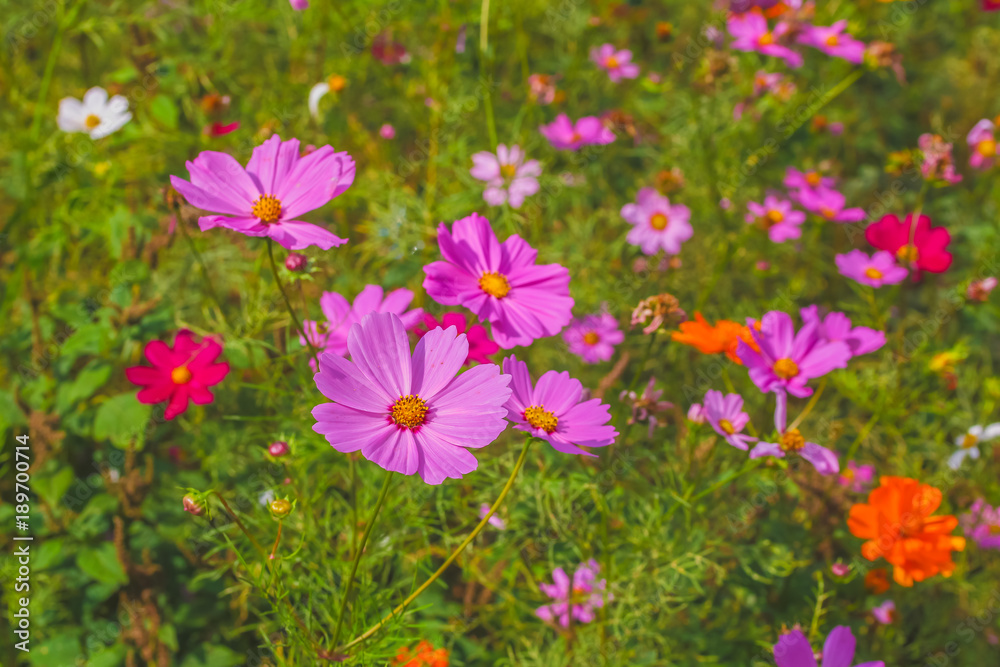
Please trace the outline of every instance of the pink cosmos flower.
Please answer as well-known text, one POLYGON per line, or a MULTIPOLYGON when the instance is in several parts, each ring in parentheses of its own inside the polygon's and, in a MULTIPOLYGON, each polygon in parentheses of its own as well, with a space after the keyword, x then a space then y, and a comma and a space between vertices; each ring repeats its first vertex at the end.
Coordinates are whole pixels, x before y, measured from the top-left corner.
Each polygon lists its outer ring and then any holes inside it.
POLYGON ((606 43, 598 48, 593 48, 590 52, 590 58, 601 68, 607 71, 612 82, 616 82, 623 78, 633 79, 638 77, 640 69, 637 65, 631 62, 632 52, 628 49, 617 51, 611 43, 606 43))
POLYGON ((839 463, 836 453, 818 444, 806 441, 798 428, 787 429, 787 394, 779 391, 776 396, 775 425, 778 436, 778 443, 759 442, 750 452, 749 459, 765 457, 785 458, 786 454, 797 454, 813 465, 817 472, 823 475, 830 475, 839 472, 839 463))
POLYGON ((802 327, 796 334, 791 316, 781 311, 770 311, 763 316, 759 332, 755 327, 752 319, 748 320, 749 329, 761 352, 756 351, 742 339, 738 343, 737 355, 748 369, 750 378, 762 392, 775 392, 780 395, 786 391, 797 397, 808 397, 814 392, 807 384, 808 380, 822 376, 837 368, 845 368, 852 353, 847 343, 842 341, 828 341, 821 339, 817 332, 818 322, 804 322, 802 327))
POLYGON ((741 433, 749 421, 749 415, 743 411, 743 398, 738 394, 732 393, 724 395, 720 391, 710 390, 704 396, 703 411, 704 417, 716 432, 720 435, 732 446, 745 451, 749 449, 749 445, 758 440, 754 437, 741 433))
POLYGON ((615 139, 614 133, 603 124, 599 118, 592 116, 583 117, 573 123, 566 114, 559 114, 551 124, 540 126, 539 130, 554 148, 562 150, 577 150, 584 145, 603 145, 612 143, 615 139))
POLYGON ((790 239, 800 238, 801 234, 800 227, 806 218, 806 214, 800 211, 794 210, 790 201, 781 199, 772 195, 767 195, 763 204, 751 201, 747 205, 749 212, 745 218, 746 222, 751 224, 755 223, 767 230, 770 240, 776 243, 781 243, 790 239))
MULTIPOLYGON (((326 322, 307 320, 303 321, 303 327, 312 345, 321 351, 343 356, 347 355, 349 334, 354 324, 359 323, 367 314, 375 312, 396 314, 400 319, 406 331, 412 329, 421 321, 424 311, 420 308, 407 310, 414 296, 411 290, 400 288, 385 295, 382 286, 369 284, 365 287, 351 303, 341 294, 334 292, 324 292, 319 300, 326 322)), ((299 340, 300 344, 305 345, 306 341, 300 335, 299 340)))
POLYGON ((562 567, 553 571, 553 584, 542 583, 538 586, 544 594, 555 602, 541 606, 536 611, 536 615, 545 622, 557 621, 564 629, 570 626, 570 612, 574 623, 589 623, 595 619, 594 609, 603 607, 606 599, 610 601, 614 597, 609 593, 605 594, 606 580, 595 581, 600 568, 597 562, 592 559, 576 568, 572 581, 562 567))
POLYGON ((840 20, 829 26, 815 26, 809 25, 798 35, 797 42, 816 48, 831 56, 841 58, 856 64, 862 64, 865 48, 865 44, 844 32, 847 24, 847 20, 840 20))
POLYGON ((896 606, 892 600, 885 600, 884 602, 872 609, 872 614, 876 621, 884 625, 892 624, 896 618, 896 606))
POLYGON ((163 418, 170 420, 186 411, 190 400, 199 405, 211 403, 215 398, 208 388, 222 381, 229 371, 229 364, 224 362, 214 363, 223 350, 221 343, 213 337, 206 337, 199 342, 191 331, 184 329, 177 333, 172 348, 162 341, 156 340, 149 342, 144 349, 144 354, 152 366, 137 366, 126 368, 125 373, 128 380, 142 388, 136 396, 142 404, 153 404, 168 401, 163 418))
POLYGON ((968 512, 958 517, 966 535, 974 539, 980 548, 1000 550, 1000 506, 995 508, 986 503, 983 498, 979 498, 973 503, 968 512))
POLYGON ((500 243, 486 218, 475 214, 455 221, 451 233, 442 222, 438 229, 438 241, 444 260, 425 265, 423 287, 431 298, 444 305, 463 305, 483 320, 491 322, 494 340, 504 349, 529 344, 536 339, 555 335, 571 320, 574 301, 569 294, 569 271, 559 264, 536 265, 537 252, 518 235, 512 235, 500 243))
POLYGON ((414 327, 414 332, 419 339, 432 329, 455 327, 458 333, 466 335, 469 345, 469 353, 463 365, 468 365, 472 362, 483 364, 491 363, 488 357, 497 352, 500 348, 494 341, 490 339, 485 327, 477 324, 469 327, 466 317, 459 313, 450 312, 443 315, 440 322, 431 314, 423 313, 423 327, 414 327))
POLYGON ((876 288, 886 285, 896 284, 902 282, 908 274, 908 269, 897 264, 893 255, 886 251, 877 251, 870 257, 858 248, 845 254, 839 254, 835 256, 835 261, 839 271, 842 275, 862 284, 876 288))
POLYGON ((945 141, 941 136, 929 133, 924 133, 918 139, 918 145, 922 158, 920 164, 921 172, 923 179, 944 184, 954 184, 962 181, 963 177, 956 172, 952 154, 953 144, 945 141))
POLYGON ((781 58, 791 67, 796 68, 802 65, 803 59, 801 55, 781 43, 783 37, 789 32, 790 26, 785 23, 778 23, 773 31, 769 29, 767 21, 759 12, 751 11, 745 13, 732 15, 727 22, 728 31, 735 38, 730 48, 745 51, 755 51, 765 55, 781 58))
POLYGON ((884 346, 886 340, 884 332, 861 326, 853 328, 850 318, 843 313, 834 311, 827 314, 824 318, 820 319, 818 306, 814 305, 799 310, 804 325, 815 325, 817 335, 821 341, 830 342, 842 341, 848 345, 852 357, 869 353, 877 350, 884 346))
POLYGON ((846 200, 843 194, 836 190, 822 187, 817 189, 809 188, 803 188, 794 195, 800 204, 808 210, 819 215, 827 220, 837 222, 856 222, 862 220, 867 216, 862 208, 844 208, 846 200))
POLYGON ((557 92, 555 84, 556 76, 535 73, 528 76, 529 92, 529 96, 532 100, 541 105, 546 105, 551 104, 554 100, 557 92))
MULTIPOLYGON (((505 530, 506 524, 504 520, 496 514, 493 514, 488 520, 488 524, 491 525, 499 530, 505 530)), ((488 503, 482 503, 480 507, 479 514, 480 520, 488 514, 491 507, 488 503)))
POLYGON ((786 171, 786 175, 783 183, 785 187, 793 190, 816 189, 814 188, 827 189, 831 189, 835 187, 835 180, 830 177, 824 177, 819 172, 814 170, 802 172, 792 167, 788 167, 786 171))
POLYGON ((477 468, 478 462, 468 448, 478 449, 492 443, 506 427, 504 404, 510 396, 510 376, 501 374, 496 364, 483 364, 456 375, 468 354, 467 338, 453 327, 429 331, 416 345, 411 357, 406 331, 400 318, 392 313, 371 313, 351 328, 347 342, 352 361, 331 353, 321 354, 315 381, 318 389, 334 403, 323 403, 313 408, 314 430, 324 435, 336 450, 343 453, 360 451, 364 457, 383 468, 408 475, 418 473, 426 484, 438 484, 448 478, 459 478, 477 468))
MULTIPOLYGON (((801 630, 796 629, 781 636, 773 648, 773 654, 778 667, 817 667, 816 659, 808 640, 801 630)), ((856 641, 849 627, 845 626, 836 626, 828 636, 823 648, 822 657, 822 667, 851 667, 855 657, 856 641)), ((853 667, 885 667, 884 661, 871 661, 858 664, 853 667)))
POLYGON ((309 0, 289 0, 292 8, 295 10, 303 10, 309 7, 309 0))
POLYGON ((766 92, 777 92, 781 84, 785 78, 784 74, 776 72, 770 73, 765 70, 758 70, 754 76, 753 95, 758 96, 762 95, 766 92))
POLYGON ((317 225, 295 219, 300 215, 322 206, 348 189, 355 179, 355 163, 346 152, 337 153, 327 144, 303 158, 299 158, 299 142, 295 138, 284 142, 276 135, 254 149, 246 170, 229 154, 205 150, 192 162, 185 163, 191 178, 190 182, 171 175, 171 184, 192 206, 209 211, 218 211, 224 214, 199 217, 199 225, 202 231, 221 226, 251 236, 271 238, 286 248, 296 250, 318 245, 323 251, 347 242, 317 225))
POLYGON ((665 390, 655 390, 656 379, 652 376, 640 395, 635 391, 623 390, 619 395, 619 400, 630 406, 631 413, 627 423, 631 424, 644 421, 648 421, 648 437, 652 438, 656 427, 661 423, 661 414, 673 408, 673 404, 667 401, 660 400, 665 390))
POLYGON ((846 577, 850 572, 850 566, 846 564, 837 562, 831 565, 831 571, 835 576, 842 577, 846 577))
POLYGON ((878 221, 867 226, 865 230, 866 239, 875 248, 893 253, 900 263, 914 269, 914 275, 918 277, 921 271, 941 273, 947 270, 952 261, 952 254, 946 250, 951 239, 949 231, 942 227, 932 227, 930 217, 921 214, 914 224, 913 214, 909 214, 902 222, 895 214, 887 214, 878 221))
POLYGON ((598 314, 588 315, 578 319, 574 319, 563 333, 563 337, 569 348, 570 352, 581 357, 585 363, 593 364, 602 361, 607 361, 612 357, 615 346, 624 340, 624 335, 619 328, 617 320, 606 311, 598 314))
POLYGON ((396 137, 396 133, 395 129, 393 125, 387 123, 382 125, 379 130, 379 134, 383 139, 390 140, 396 137))
POLYGON ((532 385, 527 365, 512 355, 503 360, 503 371, 512 377, 511 387, 513 391, 505 406, 508 411, 507 418, 520 430, 547 441, 556 450, 565 453, 597 457, 579 447, 602 447, 612 444, 618 434, 613 425, 608 423, 611 418, 609 406, 596 398, 582 401, 583 387, 579 380, 571 378, 567 372, 548 371, 540 377, 536 385, 532 385))
POLYGON ((621 210, 622 217, 633 226, 626 238, 630 244, 639 246, 644 254, 653 255, 662 249, 668 254, 675 255, 679 253, 683 242, 691 238, 693 234, 693 229, 689 222, 690 214, 688 207, 679 204, 671 205, 668 198, 660 194, 653 188, 643 188, 638 191, 636 202, 624 205, 621 210))
POLYGON ((995 163, 997 152, 997 142, 995 136, 996 128, 994 122, 988 119, 982 119, 976 123, 967 136, 967 142, 971 151, 969 164, 974 169, 990 169, 995 163))
POLYGON ((506 145, 500 143, 495 154, 485 151, 472 154, 474 165, 469 173, 476 179, 488 183, 483 196, 486 202, 493 206, 499 206, 507 201, 513 209, 519 208, 526 197, 535 194, 539 189, 537 178, 542 172, 540 163, 536 160, 524 161, 525 155, 519 146, 515 145, 508 149, 506 145))
POLYGON ((874 479, 875 467, 869 464, 858 464, 854 461, 849 461, 847 469, 843 471, 838 478, 838 483, 842 486, 846 487, 851 491, 857 493, 864 492, 874 479))
POLYGON ((706 419, 704 405, 695 403, 690 406, 688 411, 686 414, 687 419, 692 422, 699 425, 704 423, 706 419))
POLYGON ((987 301, 992 291, 997 287, 998 283, 997 278, 991 276, 979 280, 971 281, 966 290, 966 295, 969 300, 983 302, 987 301))

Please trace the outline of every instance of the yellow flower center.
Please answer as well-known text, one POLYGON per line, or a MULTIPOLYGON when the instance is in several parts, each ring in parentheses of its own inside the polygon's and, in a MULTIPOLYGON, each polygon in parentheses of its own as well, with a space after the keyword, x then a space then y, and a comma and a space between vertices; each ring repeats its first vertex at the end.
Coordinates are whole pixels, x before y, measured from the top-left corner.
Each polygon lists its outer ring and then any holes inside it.
POLYGON ((828 220, 833 219, 836 214, 834 210, 827 207, 822 207, 820 213, 824 218, 828 220))
POLYGON ((328 78, 327 83, 331 91, 338 92, 344 89, 346 85, 346 79, 342 76, 337 74, 333 74, 328 78))
POLYGON ((252 215, 256 217, 263 223, 272 223, 276 221, 280 218, 282 210, 281 201, 272 195, 260 195, 254 202, 252 208, 252 215))
POLYGON ((391 418, 397 425, 412 429, 421 425, 425 422, 428 409, 427 403, 417 395, 408 395, 406 396, 401 396, 392 407, 391 418))
POLYGON ((836 34, 832 34, 827 37, 825 41, 826 45, 833 47, 838 45, 838 37, 836 34))
POLYGON ((512 179, 516 174, 517 166, 513 164, 505 164, 500 166, 500 171, 502 176, 507 179, 512 179))
POLYGON ((542 430, 550 434, 556 430, 558 422, 558 418, 551 412, 545 410, 543 405, 529 406, 524 413, 525 420, 532 426, 542 430))
POLYGON ((571 142, 573 143, 577 143, 581 141, 582 141, 582 135, 578 132, 574 131, 571 137, 571 142))
POLYGON ((187 383, 193 378, 191 371, 185 366, 180 366, 175 368, 171 372, 171 380, 176 384, 182 385, 187 383))
POLYGON ((776 224, 782 222, 784 218, 783 212, 776 210, 772 210, 767 211, 766 217, 770 224, 776 224))
POLYGON ((488 294, 497 298, 504 298, 510 291, 510 287, 509 283, 504 275, 496 272, 485 272, 479 280, 479 285, 482 290, 488 294))
POLYGON ((781 358, 776 361, 774 365, 774 371, 777 376, 783 379, 791 379, 799 374, 799 369, 796 363, 791 358, 781 358))
POLYGON ((913 263, 918 259, 919 251, 915 246, 907 244, 901 247, 897 252, 897 258, 904 262, 913 263))
POLYGON ((995 525, 990 525, 988 529, 989 534, 993 535, 997 535, 1000 534, 1000 525, 994 524, 995 525))
POLYGON ((758 41, 759 45, 764 46, 770 45, 774 43, 774 36, 769 30, 759 37, 758 41))
POLYGON ((810 171, 805 174, 805 178, 808 184, 814 187, 820 184, 822 179, 819 173, 814 171, 810 171))
POLYGON ((871 267, 865 270, 864 275, 870 279, 879 280, 883 278, 883 273, 874 267, 871 267))
POLYGON ((978 441, 978 437, 970 433, 967 433, 962 440, 961 447, 965 449, 969 449, 975 446, 978 441))
POLYGON ((730 421, 726 419, 721 419, 719 422, 719 426, 726 434, 731 435, 735 433, 735 429, 730 421))
POLYGON ((99 126, 101 122, 101 119, 97 115, 91 114, 85 118, 84 122, 85 126, 89 129, 93 129, 99 126))
POLYGON ((614 69, 619 67, 619 62, 615 56, 610 56, 606 58, 605 63, 606 68, 610 69, 614 69))
POLYGON ((596 344, 601 340, 598 334, 592 331, 588 331, 584 336, 583 339, 586 344, 591 346, 596 344))
POLYGON ((802 449, 805 444, 805 440, 798 429, 791 429, 783 434, 780 439, 780 446, 783 451, 788 452, 796 452, 802 449))
POLYGON ((849 481, 853 481, 855 477, 855 471, 850 468, 846 468, 841 474, 842 477, 849 481))
POLYGON ((977 143, 976 149, 979 154, 985 157, 992 157, 996 155, 997 149, 997 144, 995 140, 991 139, 986 139, 977 143))
POLYGON ((664 213, 654 213, 650 219, 650 226, 654 229, 660 231, 664 230, 669 225, 669 219, 664 213))

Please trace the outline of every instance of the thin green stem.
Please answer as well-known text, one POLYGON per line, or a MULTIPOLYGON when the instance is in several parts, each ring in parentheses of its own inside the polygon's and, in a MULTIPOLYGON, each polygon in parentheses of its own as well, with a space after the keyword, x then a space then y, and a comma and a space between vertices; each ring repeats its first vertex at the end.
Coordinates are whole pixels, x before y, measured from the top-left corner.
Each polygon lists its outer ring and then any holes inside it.
POLYGON ((427 580, 386 616, 364 633, 335 651, 339 654, 369 638, 395 617, 401 613, 421 594, 438 579, 485 527, 490 519, 498 509, 511 489, 516 478, 525 461, 532 439, 530 435, 526 440, 520 455, 510 476, 497 499, 480 522, 466 538, 452 553, 448 558, 427 580))
POLYGON ((496 151, 498 143, 492 100, 492 84, 486 75, 487 61, 490 0, 483 0, 481 5, 480 28, 480 57, 481 85, 485 85, 484 100, 488 132, 492 148, 496 151))
POLYGON ((803 410, 787 428, 789 431, 797 427, 802 421, 812 410, 819 400, 827 384, 827 378, 824 377, 819 386, 803 410))
POLYGON ((225 325, 228 331, 230 327, 222 303, 215 289, 202 256, 198 250, 188 230, 185 222, 182 217, 178 206, 176 213, 178 219, 177 224, 188 244, 190 249, 198 264, 204 281, 212 301, 214 302, 225 325))
POLYGON ((278 547, 282 533, 282 528, 283 522, 279 520, 278 525, 278 529, 275 541, 272 548, 270 555, 270 560, 274 560, 276 557, 276 551, 278 547))
POLYGON ((45 109, 45 105, 54 70, 66 31, 71 23, 75 20, 76 16, 83 5, 78 0, 64 15, 59 25, 48 55, 34 111, 32 122, 29 133, 30 140, 33 144, 37 142, 40 131, 40 122, 45 109))
POLYGON ((342 629, 347 603, 352 591, 358 567, 365 547, 388 493, 393 475, 393 471, 388 471, 378 498, 359 545, 356 551, 347 583, 344 591, 332 642, 336 646, 342 629))
POLYGON ((273 243, 272 239, 268 238, 267 243, 268 254, 275 281, 283 298, 296 330, 299 335, 305 340, 311 355, 317 363, 318 369, 318 352, 310 340, 305 334, 304 330, 293 308, 279 274, 273 251, 273 243))
POLYGON ((213 490, 209 494, 216 496, 225 508, 231 517, 258 552, 262 554, 266 553, 263 548, 249 532, 242 522, 229 505, 223 496, 217 491, 213 490))

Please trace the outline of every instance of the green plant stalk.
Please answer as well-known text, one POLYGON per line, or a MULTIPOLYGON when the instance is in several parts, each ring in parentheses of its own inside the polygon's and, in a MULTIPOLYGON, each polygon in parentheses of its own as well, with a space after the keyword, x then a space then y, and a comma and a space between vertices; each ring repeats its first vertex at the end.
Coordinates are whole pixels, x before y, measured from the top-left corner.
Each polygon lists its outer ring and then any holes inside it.
MULTIPOLYGON (((491 507, 489 511, 463 542, 459 544, 449 557, 433 574, 390 613, 361 635, 336 650, 336 653, 342 653, 372 636, 387 623, 401 613, 421 594, 444 573, 447 569, 485 527, 490 519, 499 508, 512 487, 515 480, 525 461, 533 436, 528 436, 513 470, 510 476, 497 499, 491 507)), ((336 634, 334 644, 336 645, 336 634)))
POLYGON ((316 362, 318 367, 318 353, 312 343, 306 335, 302 326, 294 310, 280 277, 273 253, 273 243, 272 239, 268 238, 267 243, 268 254, 274 278, 285 303, 296 330, 299 334, 306 342, 312 356, 316 362))
MULTIPOLYGON (((490 0, 483 0, 481 7, 480 26, 480 61, 481 85, 486 85, 486 76, 488 41, 488 33, 490 0)), ((498 141, 492 101, 492 91, 488 85, 484 92, 484 102, 488 132, 493 152, 497 150, 498 141)))
POLYGON ((827 384, 827 377, 824 377, 808 403, 803 410, 787 428, 789 431, 797 427, 812 410, 817 403, 827 384))
POLYGON ((221 302, 212 282, 205 263, 193 240, 188 231, 185 223, 182 217, 178 206, 176 211, 177 223, 193 254, 199 266, 209 294, 219 311, 227 330, 229 330, 230 326, 221 302))
POLYGON ((69 26, 75 19, 83 4, 78 0, 65 14, 57 29, 46 63, 35 107, 29 134, 30 140, 33 145, 37 142, 40 130, 40 123, 55 67, 65 34, 69 26))
POLYGON ((249 532, 225 499, 218 491, 212 490, 209 494, 216 496, 225 508, 227 512, 259 553, 263 555, 266 553, 264 549, 249 532))
POLYGON ((336 646, 342 629, 347 603, 352 591, 358 567, 365 547, 387 495, 394 472, 388 470, 371 516, 367 524, 360 543, 357 547, 349 577, 347 581, 343 595, 333 638, 332 644, 336 646))

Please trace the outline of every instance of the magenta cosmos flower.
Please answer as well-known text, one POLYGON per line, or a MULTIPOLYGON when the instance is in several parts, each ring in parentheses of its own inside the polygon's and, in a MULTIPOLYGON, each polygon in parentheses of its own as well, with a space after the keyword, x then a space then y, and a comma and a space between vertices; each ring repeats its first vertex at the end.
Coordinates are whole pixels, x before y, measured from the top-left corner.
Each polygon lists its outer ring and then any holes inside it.
POLYGON ((800 227, 806 218, 806 214, 800 211, 794 210, 790 201, 781 199, 772 195, 767 195, 763 204, 751 201, 747 205, 749 211, 745 219, 747 223, 757 224, 767 231, 771 242, 780 243, 788 240, 800 238, 801 234, 800 227))
POLYGON ((979 498, 972 505, 967 513, 959 516, 960 522, 966 535, 975 540, 980 548, 1000 550, 1000 507, 995 508, 990 506, 983 498, 979 498))
POLYGON ((778 437, 778 443, 760 442, 751 450, 749 458, 754 459, 765 457, 783 458, 788 454, 797 454, 813 465, 817 472, 824 476, 839 473, 839 463, 836 453, 827 448, 812 442, 807 442, 798 428, 787 429, 787 394, 779 391, 776 396, 775 426, 778 437))
POLYGON ((615 346, 624 340, 624 334, 620 331, 617 320, 607 312, 589 315, 572 321, 569 326, 563 333, 563 337, 571 352, 581 357, 585 363, 596 363, 602 361, 607 361, 612 357, 615 346))
MULTIPOLYGON (((352 304, 341 294, 334 292, 324 292, 320 299, 320 306, 326 321, 322 322, 305 320, 303 326, 311 344, 321 351, 344 356, 348 353, 348 339, 351 328, 365 316, 373 312, 397 314, 406 330, 412 329, 421 321, 424 311, 420 308, 407 310, 414 296, 411 290, 403 288, 397 289, 385 295, 381 286, 369 284, 359 293, 352 304)), ((305 345, 306 341, 300 336, 300 344, 305 345)))
POLYGON ((597 398, 581 401, 583 394, 582 384, 569 376, 568 372, 547 371, 533 388, 527 366, 513 355, 503 360, 503 370, 512 377, 511 387, 513 391, 505 406, 508 411, 507 418, 514 423, 515 428, 547 441, 559 452, 596 457, 579 447, 603 447, 611 444, 618 434, 610 422, 610 407, 597 398))
POLYGON ((976 123, 967 136, 967 142, 971 151, 969 166, 976 169, 989 169, 994 165, 997 153, 997 142, 995 136, 996 128, 994 122, 988 119, 982 119, 976 123))
POLYGON ((846 469, 842 471, 838 479, 838 483, 842 486, 847 487, 850 491, 858 493, 864 492, 874 479, 875 467, 870 464, 858 464, 854 461, 849 461, 846 469))
POLYGON ((862 221, 866 215, 862 208, 853 208, 845 209, 846 200, 843 194, 836 190, 824 187, 819 188, 803 188, 794 195, 798 201, 803 207, 827 220, 841 223, 862 221))
POLYGON ((783 182, 784 186, 792 190, 798 190, 820 188, 831 189, 835 187, 835 180, 830 177, 824 177, 817 171, 813 170, 802 172, 792 167, 788 167, 786 171, 786 175, 783 182))
POLYGON ((748 369, 750 378, 762 392, 775 392, 780 394, 786 391, 798 397, 809 397, 813 391, 806 383, 811 379, 820 377, 837 368, 845 368, 851 356, 850 348, 844 341, 825 341, 817 334, 818 322, 804 322, 802 328, 796 333, 790 314, 778 311, 771 311, 762 316, 760 330, 756 329, 752 320, 748 320, 749 330, 760 349, 759 353, 744 341, 739 340, 737 353, 741 361, 748 369))
MULTIPOLYGON (((781 636, 773 648, 773 653, 777 667, 817 667, 816 658, 806 636, 800 630, 796 629, 781 636)), ((852 667, 856 650, 856 641, 849 627, 845 626, 836 626, 828 636, 823 648, 821 667, 852 667)), ((871 661, 853 665, 853 667, 885 667, 884 661, 871 661)))
POLYGON ((543 172, 537 159, 525 161, 525 155, 519 146, 515 145, 508 149, 506 145, 500 143, 495 154, 485 151, 472 154, 474 165, 469 174, 478 180, 486 182, 487 186, 483 196, 486 202, 496 207, 508 201, 511 207, 517 209, 523 204, 525 198, 538 192, 540 186, 536 178, 543 172))
POLYGON ((829 26, 808 26, 798 35, 797 42, 815 48, 831 56, 841 58, 856 64, 862 64, 865 48, 865 44, 844 31, 847 24, 847 20, 840 20, 829 26))
POLYGON ((295 218, 322 206, 348 189, 355 179, 355 163, 347 152, 336 152, 328 144, 300 158, 298 140, 283 141, 276 135, 255 148, 245 170, 230 154, 205 150, 192 162, 185 163, 191 178, 190 182, 175 176, 170 176, 173 187, 194 207, 224 214, 201 216, 198 223, 202 231, 217 227, 225 227, 249 236, 271 238, 287 249, 297 250, 312 246, 326 250, 347 242, 321 227, 295 218))
POLYGON ((597 581, 597 575, 600 570, 598 563, 592 559, 576 568, 572 581, 562 567, 553 571, 553 584, 541 583, 538 587, 546 596, 553 600, 552 604, 540 606, 535 612, 538 617, 547 622, 557 622, 563 629, 570 626, 570 612, 575 623, 589 623, 595 619, 594 609, 604 607, 606 597, 608 601, 614 598, 610 593, 605 594, 606 580, 597 581))
POLYGON ((500 347, 490 338, 484 326, 478 325, 468 326, 467 317, 459 313, 445 313, 439 322, 433 315, 425 313, 423 317, 423 327, 415 327, 413 332, 420 338, 430 331, 439 328, 455 327, 458 333, 466 335, 469 346, 469 351, 464 364, 468 365, 472 362, 483 364, 490 363, 489 356, 497 352, 500 347))
POLYGON ((861 250, 856 249, 844 254, 835 255, 835 261, 839 271, 842 275, 862 284, 876 288, 886 285, 896 284, 902 282, 908 274, 908 270, 897 264, 894 256, 886 251, 877 251, 870 257, 861 250))
POLYGON ((690 211, 685 205, 671 205, 667 197, 660 194, 653 188, 643 188, 638 191, 636 202, 627 204, 621 208, 621 216, 634 227, 627 234, 627 240, 630 244, 639 246, 644 254, 653 255, 662 249, 668 254, 674 255, 679 253, 683 242, 691 238, 694 232, 689 222, 690 211))
POLYGON ((492 443, 506 426, 504 404, 511 395, 510 376, 501 374, 496 364, 482 364, 456 376, 468 354, 467 338, 453 327, 429 331, 417 344, 411 356, 406 331, 399 317, 392 313, 371 313, 352 327, 347 342, 352 361, 333 354, 321 354, 315 381, 318 388, 331 402, 314 407, 315 431, 324 435, 336 450, 343 453, 361 451, 362 456, 385 469, 408 475, 418 473, 427 484, 438 484, 447 478, 459 478, 477 468, 478 462, 468 448, 478 449, 492 443))
POLYGON ((895 603, 891 600, 887 600, 872 609, 872 614, 876 621, 884 625, 888 625, 893 623, 897 616, 895 603))
POLYGON ((289 0, 292 8, 295 10, 303 10, 309 7, 309 0, 289 0))
POLYGON ((814 305, 799 310, 804 325, 816 324, 816 333, 821 341, 830 342, 842 341, 848 345, 852 357, 869 353, 877 350, 884 346, 886 340, 884 332, 863 326, 853 327, 850 318, 844 313, 835 311, 828 313, 824 318, 820 319, 818 306, 814 305))
POLYGON ((584 145, 603 145, 612 143, 615 139, 614 133, 603 124, 599 118, 592 116, 583 117, 575 122, 571 121, 566 114, 559 114, 551 124, 540 126, 539 130, 555 149, 576 151, 584 145))
POLYGON ((616 82, 623 78, 632 79, 637 78, 640 70, 638 66, 631 62, 632 52, 626 49, 619 51, 610 43, 606 43, 599 47, 591 49, 590 59, 607 72, 612 82, 616 82))
POLYGON ((780 43, 789 30, 788 24, 778 23, 773 32, 769 29, 767 21, 759 11, 750 11, 745 13, 732 15, 727 22, 727 30, 735 38, 730 48, 745 51, 755 51, 759 53, 783 59, 791 67, 796 68, 802 65, 803 59, 801 55, 780 43))
POLYGON ((169 421, 186 411, 190 400, 199 405, 211 403, 215 398, 208 388, 222 381, 229 371, 229 364, 224 362, 214 363, 224 348, 214 337, 207 337, 199 342, 189 330, 182 330, 176 335, 173 348, 161 340, 153 340, 145 346, 144 354, 152 366, 138 366, 126 368, 125 374, 129 381, 143 388, 137 394, 138 401, 147 405, 168 401, 164 416, 169 421))
POLYGON ((504 349, 530 344, 535 339, 556 335, 570 320, 574 302, 569 293, 569 271, 559 264, 536 265, 537 252, 518 235, 512 235, 500 244, 486 217, 473 214, 454 222, 451 233, 442 222, 438 230, 438 241, 444 260, 425 265, 423 287, 431 298, 444 305, 460 305, 469 309, 482 320, 491 322, 494 340, 504 349))
POLYGON ((715 431, 725 439, 728 444, 739 449, 746 451, 757 438, 741 433, 749 421, 749 415, 743 411, 743 399, 740 395, 733 393, 724 395, 718 390, 709 390, 705 395, 702 407, 702 414, 715 431))

